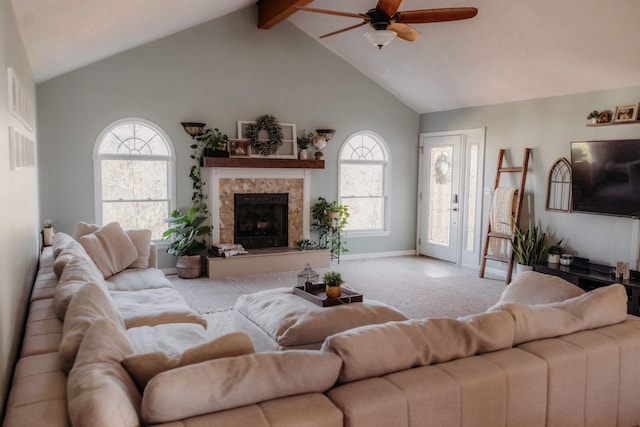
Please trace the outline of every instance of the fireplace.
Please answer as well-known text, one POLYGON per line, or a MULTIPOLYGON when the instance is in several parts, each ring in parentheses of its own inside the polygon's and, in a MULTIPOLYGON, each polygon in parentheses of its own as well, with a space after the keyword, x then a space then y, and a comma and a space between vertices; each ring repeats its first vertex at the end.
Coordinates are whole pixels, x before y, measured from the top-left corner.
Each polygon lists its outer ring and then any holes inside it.
POLYGON ((243 245, 246 249, 277 247, 288 247, 288 193, 235 193, 234 198, 234 242, 243 245))

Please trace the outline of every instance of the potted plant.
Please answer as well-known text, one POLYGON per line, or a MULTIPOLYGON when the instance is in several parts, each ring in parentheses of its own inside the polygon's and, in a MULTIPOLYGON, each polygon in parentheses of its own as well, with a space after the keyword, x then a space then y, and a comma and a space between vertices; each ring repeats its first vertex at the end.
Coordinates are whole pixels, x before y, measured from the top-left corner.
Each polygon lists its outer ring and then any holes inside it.
MULTIPOLYGON (((206 129, 194 138, 197 141, 201 143, 201 147, 204 151, 203 155, 206 157, 229 157, 228 144, 228 136, 220 132, 216 127, 215 129, 206 129)), ((195 149, 199 148, 196 143, 190 147, 195 149)))
POLYGON ((548 258, 547 260, 549 264, 559 264, 560 262, 560 256, 563 252, 563 248, 560 246, 563 240, 562 238, 561 240, 556 243, 548 248, 547 250, 548 258))
POLYGON ((178 276, 186 279, 200 276, 202 264, 201 257, 202 253, 207 249, 207 244, 204 239, 211 231, 211 226, 203 224, 208 220, 207 216, 199 215, 197 207, 191 207, 185 215, 179 210, 171 211, 170 218, 163 220, 169 224, 169 228, 163 233, 163 239, 170 242, 167 248, 167 252, 178 257, 176 268, 178 276))
POLYGON ((349 251, 345 246, 346 242, 342 241, 341 234, 348 222, 349 214, 348 206, 339 204, 337 201, 328 201, 321 196, 312 207, 312 217, 313 221, 311 226, 313 231, 317 232, 319 236, 319 242, 318 246, 322 248, 329 248, 331 251, 332 258, 339 258, 339 254, 349 251))
POLYGON ((599 113, 597 110, 593 110, 593 111, 589 113, 587 118, 589 121, 590 119, 593 124, 597 123, 597 118, 598 120, 599 113))
POLYGON ((323 279, 325 286, 325 292, 328 298, 337 298, 341 296, 341 286, 344 282, 341 276, 341 273, 333 271, 331 271, 324 274, 323 279))
POLYGON ((317 160, 322 160, 324 155, 322 151, 315 151, 314 156, 316 161, 317 160))
POLYGON ((517 259, 518 267, 518 272, 531 270, 533 265, 541 260, 546 248, 545 243, 546 233, 542 232, 541 228, 537 226, 530 227, 524 232, 517 223, 514 226, 513 236, 511 242, 512 249, 517 259))
POLYGON ((299 155, 299 159, 304 160, 308 159, 307 147, 312 143, 315 136, 313 132, 307 132, 306 130, 302 130, 297 140, 298 146, 300 149, 299 155))

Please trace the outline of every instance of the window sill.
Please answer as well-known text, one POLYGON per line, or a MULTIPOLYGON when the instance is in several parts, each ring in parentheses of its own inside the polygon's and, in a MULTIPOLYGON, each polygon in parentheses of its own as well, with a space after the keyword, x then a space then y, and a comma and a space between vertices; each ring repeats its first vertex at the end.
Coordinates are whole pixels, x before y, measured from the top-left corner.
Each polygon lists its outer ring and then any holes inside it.
POLYGON ((345 231, 344 234, 345 238, 351 238, 372 237, 382 237, 391 235, 391 231, 387 230, 361 231, 355 230, 353 231, 345 231))

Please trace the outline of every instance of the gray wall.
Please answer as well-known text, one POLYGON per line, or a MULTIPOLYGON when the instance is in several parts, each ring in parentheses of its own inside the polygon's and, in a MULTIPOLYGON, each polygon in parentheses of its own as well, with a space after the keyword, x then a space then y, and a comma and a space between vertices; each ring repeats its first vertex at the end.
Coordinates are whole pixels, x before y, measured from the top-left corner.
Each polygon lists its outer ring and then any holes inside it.
POLYGON ((392 235, 384 238, 347 238, 351 253, 382 252, 410 250, 415 247, 415 229, 417 158, 419 115, 287 21, 268 31, 257 29, 257 9, 253 6, 224 17, 112 57, 38 85, 39 132, 41 136, 41 210, 43 215, 57 219, 59 230, 70 232, 77 221, 94 221, 92 149, 99 132, 112 121, 129 116, 141 117, 153 121, 167 132, 177 151, 177 207, 190 206, 191 189, 188 173, 190 166, 190 139, 179 125, 180 121, 203 121, 235 138, 237 120, 253 120, 264 114, 272 114, 282 122, 297 124, 298 129, 336 128, 337 132, 325 151, 326 169, 312 172, 312 198, 323 197, 334 200, 337 196, 337 157, 340 145, 351 133, 364 129, 372 130, 385 138, 391 150, 392 162, 392 235))
MULTIPOLYGON (((15 17, 10 0, 0 0, 0 80, 0 183, 0 215, 3 225, 2 239, 0 239, 0 401, 4 402, 11 379, 12 369, 16 358, 24 322, 28 299, 37 263, 39 244, 39 235, 37 190, 37 176, 35 167, 10 170, 8 126, 15 125, 15 119, 10 116, 8 103, 7 67, 11 67, 18 75, 25 89, 32 97, 36 93, 31 71, 21 38, 16 25, 15 17)), ((4 406, 0 405, 0 411, 4 411, 4 406)), ((0 420, 4 414, 0 412, 0 420)))
MULTIPOLYGON (((633 219, 577 213, 568 214, 545 211, 548 172, 551 166, 560 157, 570 158, 570 141, 640 138, 640 124, 599 127, 585 127, 587 114, 593 110, 615 109, 615 105, 623 105, 640 101, 640 86, 623 89, 533 100, 521 102, 425 114, 421 115, 420 126, 421 132, 486 127, 486 144, 484 177, 485 187, 494 182, 499 148, 508 148, 508 159, 515 165, 521 164, 524 146, 533 148, 532 161, 527 179, 526 220, 530 217, 545 230, 553 235, 564 238, 567 248, 576 255, 589 258, 593 261, 610 265, 621 259, 635 265, 632 248, 638 243, 638 236, 633 234, 633 219)), ((483 229, 486 233, 490 197, 484 197, 483 229)))

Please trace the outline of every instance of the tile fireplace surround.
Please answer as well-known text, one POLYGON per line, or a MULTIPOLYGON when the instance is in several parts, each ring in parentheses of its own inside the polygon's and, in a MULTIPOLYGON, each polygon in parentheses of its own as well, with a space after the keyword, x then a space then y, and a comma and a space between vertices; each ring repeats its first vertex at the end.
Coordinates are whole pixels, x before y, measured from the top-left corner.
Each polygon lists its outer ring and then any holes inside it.
POLYGON ((239 193, 289 193, 288 218, 288 246, 294 247, 298 240, 309 238, 310 222, 310 171, 302 169, 272 169, 250 168, 209 168, 209 202, 213 226, 213 243, 233 243, 234 215, 234 194, 239 193))

